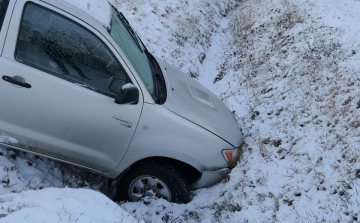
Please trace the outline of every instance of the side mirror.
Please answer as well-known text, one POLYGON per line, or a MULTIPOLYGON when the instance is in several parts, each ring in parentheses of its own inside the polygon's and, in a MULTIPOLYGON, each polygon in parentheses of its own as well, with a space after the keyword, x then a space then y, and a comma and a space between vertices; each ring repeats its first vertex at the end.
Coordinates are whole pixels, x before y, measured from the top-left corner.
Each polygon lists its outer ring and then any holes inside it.
POLYGON ((129 83, 128 83, 124 85, 123 85, 121 90, 118 93, 115 99, 115 103, 120 104, 135 104, 138 102, 139 98, 139 91, 133 84, 129 83))

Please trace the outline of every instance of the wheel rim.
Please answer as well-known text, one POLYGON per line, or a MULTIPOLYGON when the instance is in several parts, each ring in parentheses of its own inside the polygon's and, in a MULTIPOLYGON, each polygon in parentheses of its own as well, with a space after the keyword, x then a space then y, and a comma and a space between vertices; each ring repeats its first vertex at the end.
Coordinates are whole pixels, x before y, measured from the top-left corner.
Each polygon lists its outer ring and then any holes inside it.
POLYGON ((142 198, 146 196, 153 196, 165 199, 169 201, 173 200, 172 199, 170 190, 164 182, 157 178, 152 176, 140 176, 131 182, 129 189, 129 196, 130 200, 134 201, 138 201, 142 198))

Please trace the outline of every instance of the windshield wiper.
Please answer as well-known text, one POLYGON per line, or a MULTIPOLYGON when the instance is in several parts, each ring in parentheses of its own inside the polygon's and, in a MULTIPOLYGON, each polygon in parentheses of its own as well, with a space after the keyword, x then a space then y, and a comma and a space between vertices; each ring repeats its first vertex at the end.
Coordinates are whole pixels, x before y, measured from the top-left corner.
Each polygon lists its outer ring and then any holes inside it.
POLYGON ((167 96, 167 93, 165 81, 163 74, 159 65, 153 55, 148 52, 146 52, 151 68, 153 75, 155 87, 155 94, 156 100, 155 98, 156 103, 160 104, 164 104, 166 100, 167 96))

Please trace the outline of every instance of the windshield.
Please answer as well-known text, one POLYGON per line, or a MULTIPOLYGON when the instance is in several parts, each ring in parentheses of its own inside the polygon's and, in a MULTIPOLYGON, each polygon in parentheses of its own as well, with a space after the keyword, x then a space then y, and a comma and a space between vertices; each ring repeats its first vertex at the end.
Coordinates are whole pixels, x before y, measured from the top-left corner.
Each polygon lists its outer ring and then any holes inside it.
POLYGON ((131 29, 126 20, 122 17, 123 20, 128 27, 126 27, 120 18, 121 15, 112 7, 112 16, 110 34, 115 41, 121 49, 136 71, 152 96, 154 97, 154 93, 155 89, 153 75, 145 48, 137 36, 131 29))

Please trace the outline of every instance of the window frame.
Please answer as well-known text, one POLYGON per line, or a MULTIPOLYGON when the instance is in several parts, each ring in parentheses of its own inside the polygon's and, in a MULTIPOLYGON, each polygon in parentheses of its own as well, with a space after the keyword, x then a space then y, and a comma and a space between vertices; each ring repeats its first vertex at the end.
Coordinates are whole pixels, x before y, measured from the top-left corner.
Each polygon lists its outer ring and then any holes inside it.
POLYGON ((2 29, 2 28, 6 15, 7 10, 9 6, 10 0, 3 0, 4 3, 5 1, 5 8, 3 9, 4 11, 3 18, 0 18, 0 33, 2 29))
MULTIPOLYGON (((15 45, 14 55, 14 59, 19 62, 28 66, 49 74, 69 82, 79 86, 87 89, 101 94, 109 97, 115 99, 117 95, 111 94, 94 86, 66 76, 39 66, 33 63, 27 62, 18 57, 17 54, 19 46, 19 40, 21 32, 21 27, 25 13, 26 7, 29 5, 34 5, 57 15, 82 28, 88 32, 100 41, 109 51, 111 55, 119 64, 123 69, 123 70, 131 82, 134 83, 134 79, 129 74, 126 70, 126 64, 122 63, 115 54, 113 50, 111 50, 111 44, 108 44, 101 38, 102 34, 99 35, 82 24, 72 18, 68 16, 43 5, 33 2, 29 1, 24 4, 19 22, 17 37, 15 45)), ((98 32, 94 27, 82 20, 80 20, 84 23, 89 26, 97 32, 98 32)), ((80 19, 77 17, 70 14, 69 15, 78 19, 80 19)))

